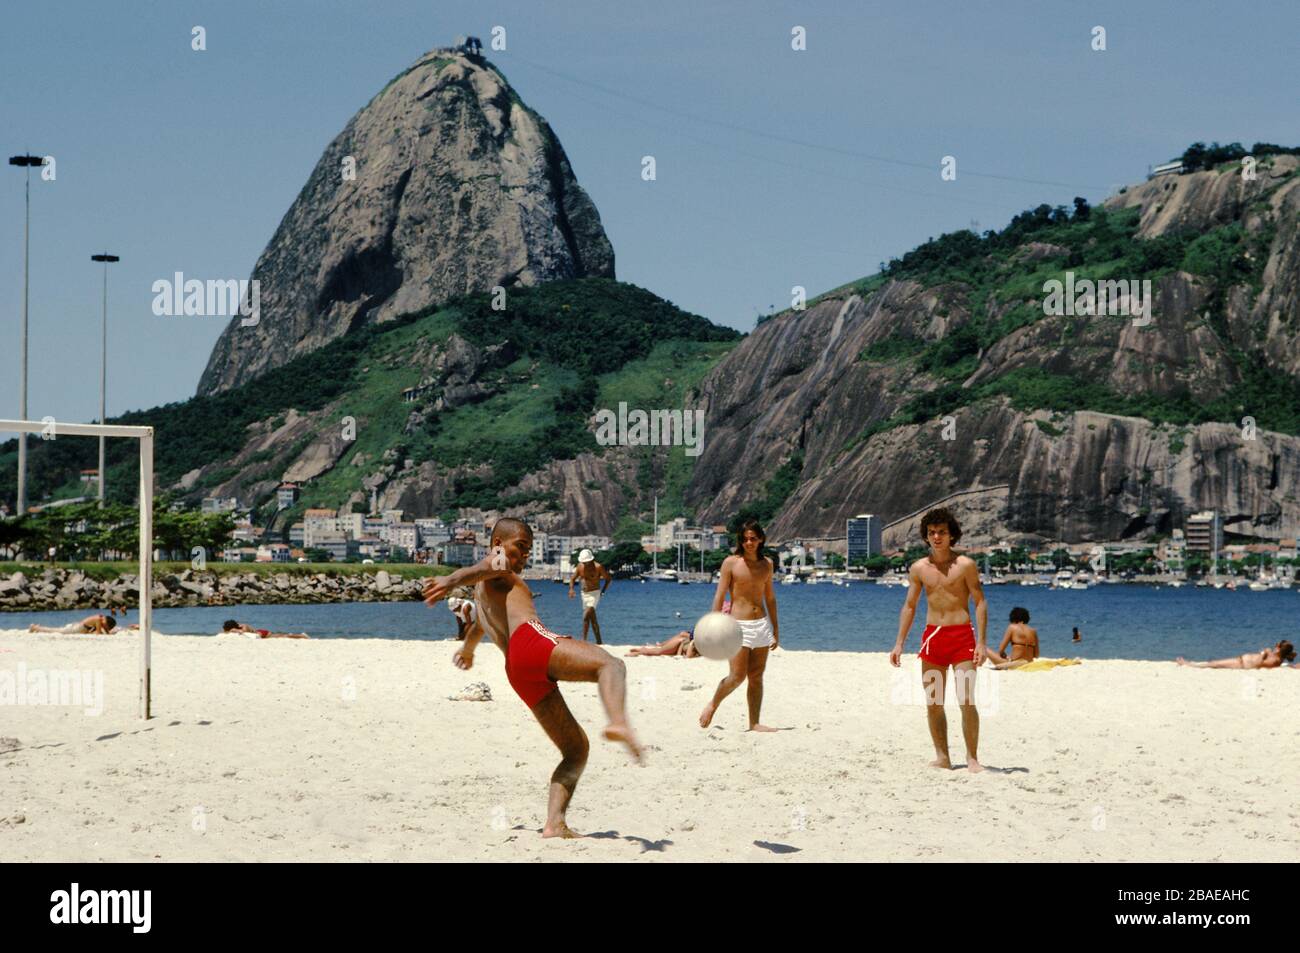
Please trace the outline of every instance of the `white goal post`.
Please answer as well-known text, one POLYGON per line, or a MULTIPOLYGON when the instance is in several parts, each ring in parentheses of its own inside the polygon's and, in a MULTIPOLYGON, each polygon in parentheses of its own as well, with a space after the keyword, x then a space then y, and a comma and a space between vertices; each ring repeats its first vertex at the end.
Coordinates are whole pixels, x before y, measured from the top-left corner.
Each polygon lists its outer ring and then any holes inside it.
POLYGON ((151 639, 153 567, 152 563, 153 453, 154 431, 152 427, 66 423, 47 418, 42 421, 0 420, 0 432, 38 433, 53 438, 68 436, 132 437, 140 440, 139 523, 139 622, 141 641, 139 688, 140 717, 146 720, 151 717, 151 639))

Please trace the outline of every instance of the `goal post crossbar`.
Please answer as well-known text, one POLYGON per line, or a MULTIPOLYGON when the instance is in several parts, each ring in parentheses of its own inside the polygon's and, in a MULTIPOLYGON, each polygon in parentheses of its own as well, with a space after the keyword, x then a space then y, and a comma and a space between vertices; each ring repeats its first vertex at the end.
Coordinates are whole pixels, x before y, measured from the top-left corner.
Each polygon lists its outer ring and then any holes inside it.
POLYGON ((141 635, 139 690, 140 717, 146 720, 151 717, 151 642, 153 562, 152 538, 153 534, 153 466, 154 432, 153 427, 93 424, 65 423, 48 418, 42 421, 31 421, 0 419, 0 432, 42 433, 53 437, 66 436, 132 437, 140 440, 139 497, 139 623, 141 635))

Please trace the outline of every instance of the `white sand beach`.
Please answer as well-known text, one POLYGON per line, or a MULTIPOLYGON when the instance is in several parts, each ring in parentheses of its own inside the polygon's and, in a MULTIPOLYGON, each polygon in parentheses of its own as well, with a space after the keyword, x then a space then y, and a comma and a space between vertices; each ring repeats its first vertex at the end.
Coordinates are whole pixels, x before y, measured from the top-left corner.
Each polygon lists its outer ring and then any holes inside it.
MULTIPOLYGON (((366 860, 719 861, 1300 861, 1299 749, 1294 741, 1300 671, 1199 671, 1156 662, 1100 661, 1044 672, 982 674, 982 774, 934 770, 914 657, 897 675, 882 654, 778 652, 769 663, 764 722, 790 730, 768 735, 746 734, 743 689, 724 702, 713 728, 701 731, 695 720, 725 668, 720 662, 663 658, 627 658, 630 716, 649 748, 647 765, 635 767, 622 749, 597 738, 603 720, 594 685, 565 685, 565 698, 593 740, 591 758, 568 818, 588 839, 564 843, 540 838, 547 779, 559 756, 506 682, 501 652, 485 644, 471 673, 459 672, 449 662, 457 643, 372 640, 255 641, 226 637, 154 636, 152 721, 136 718, 139 636, 29 635, 0 633, 0 750, 0 861, 366 860), (94 716, 81 705, 13 704, 20 672, 29 690, 71 671, 103 673, 103 712, 94 716), (492 702, 450 701, 448 696, 479 680, 491 686, 492 702)), ((950 692, 948 715, 954 762, 963 765, 959 714, 950 692)))

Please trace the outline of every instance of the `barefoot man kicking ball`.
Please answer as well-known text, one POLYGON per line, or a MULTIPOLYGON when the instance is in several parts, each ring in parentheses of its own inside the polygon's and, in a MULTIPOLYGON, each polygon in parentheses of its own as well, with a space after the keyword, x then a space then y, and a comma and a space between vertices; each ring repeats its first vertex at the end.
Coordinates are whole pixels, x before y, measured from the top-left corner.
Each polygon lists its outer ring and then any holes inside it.
POLYGON ((425 604, 432 606, 461 585, 474 585, 478 618, 453 660, 459 669, 470 669, 477 644, 485 631, 505 654, 507 679, 563 755, 551 778, 544 837, 578 837, 566 824, 566 810, 586 763, 589 747, 586 734, 571 713, 558 689, 557 681, 596 682, 609 722, 602 737, 624 744, 638 761, 643 751, 628 723, 625 710, 625 664, 601 648, 552 633, 538 620, 531 591, 519 574, 526 565, 532 549, 532 531, 523 521, 504 517, 493 526, 490 553, 481 563, 424 581, 425 604))
POLYGON ((948 667, 954 670, 969 772, 983 771, 977 759, 979 719, 974 696, 975 669, 986 659, 987 607, 975 562, 967 556, 955 554, 950 547, 961 539, 960 524, 945 507, 929 511, 921 518, 920 535, 930 545, 930 555, 913 563, 909 571, 909 589, 901 612, 897 640, 889 658, 892 665, 898 668, 907 634, 913 620, 922 585, 927 596, 927 617, 921 645, 922 679, 926 692, 928 725, 937 756, 932 766, 951 769, 944 706, 948 667), (979 630, 978 641, 971 625, 968 603, 974 599, 979 630))
POLYGON ((763 696, 763 677, 769 651, 779 647, 777 608, 772 582, 773 567, 770 559, 760 555, 766 536, 757 520, 747 520, 741 528, 736 552, 723 562, 712 610, 721 612, 725 598, 730 597, 732 603, 731 614, 741 627, 743 638, 742 647, 730 661, 730 670, 718 685, 712 700, 704 709, 699 719, 700 727, 708 727, 720 703, 742 683, 748 681, 747 695, 750 731, 766 732, 777 730, 759 723, 763 696))
POLYGON ((612 581, 612 576, 604 566, 597 562, 591 550, 583 548, 579 554, 578 563, 569 585, 569 599, 574 598, 574 586, 580 579, 582 583, 581 597, 583 606, 582 629, 582 640, 586 641, 589 624, 593 632, 597 646, 603 644, 596 612, 600 600, 612 581))

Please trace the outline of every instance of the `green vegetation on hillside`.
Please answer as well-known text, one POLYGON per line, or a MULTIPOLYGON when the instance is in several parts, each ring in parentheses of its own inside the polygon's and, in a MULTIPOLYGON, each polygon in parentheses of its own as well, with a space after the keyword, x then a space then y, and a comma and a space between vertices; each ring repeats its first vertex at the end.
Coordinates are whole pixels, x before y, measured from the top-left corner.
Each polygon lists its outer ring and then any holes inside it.
MULTIPOLYGON (((1246 416, 1253 416, 1259 427, 1289 434, 1300 434, 1300 384, 1257 366, 1244 368, 1245 379, 1239 386, 1211 401, 1199 401, 1188 395, 1174 397, 1149 394, 1127 395, 1118 393, 1097 382, 1054 373, 1038 368, 1019 368, 970 389, 951 382, 908 401, 896 414, 865 429, 858 439, 865 439, 894 427, 920 424, 991 398, 1006 396, 1019 411, 1044 409, 1065 413, 1086 410, 1179 425, 1212 422, 1238 423, 1246 416)), ((1184 446, 1182 440, 1171 441, 1171 448, 1184 446)))
MULTIPOLYGON (((483 349, 498 345, 497 358, 502 364, 527 358, 538 363, 526 391, 501 395, 496 405, 484 403, 478 420, 468 408, 429 421, 430 457, 441 462, 490 463, 490 473, 458 479, 447 505, 488 508, 525 503, 532 499, 502 497, 503 490, 552 460, 570 459, 583 452, 599 451, 588 423, 592 413, 601 407, 615 410, 620 399, 645 409, 684 407, 685 392, 741 337, 733 330, 715 326, 636 286, 592 278, 511 291, 508 311, 493 311, 489 294, 461 298, 453 310, 458 331, 483 349)), ((668 455, 681 458, 680 447, 668 455)))
MULTIPOLYGON (((505 311, 493 311, 489 294, 467 295, 438 308, 358 329, 230 391, 125 414, 109 422, 154 425, 156 432, 155 467, 159 486, 170 486, 191 470, 234 457, 248 441, 248 426, 265 421, 281 424, 290 409, 306 414, 336 404, 339 415, 356 419, 356 437, 336 466, 307 485, 291 517, 310 505, 340 506, 364 476, 386 463, 435 461, 444 466, 487 464, 480 473, 455 483, 447 506, 497 507, 503 490, 551 460, 599 450, 587 423, 594 410, 621 400, 648 400, 646 407, 682 407, 685 394, 740 336, 634 286, 595 277, 510 290, 505 311), (402 391, 421 382, 408 357, 415 349, 445 342, 453 332, 490 353, 474 378, 489 391, 479 399, 462 399, 451 409, 436 413, 430 408, 442 385, 426 396, 422 424, 408 428, 408 418, 417 405, 404 401, 402 391)), ((29 488, 34 502, 48 494, 73 495, 79 491, 79 471, 96 466, 96 441, 76 438, 29 441, 29 488)), ((275 447, 254 456, 243 468, 223 467, 194 488, 199 491, 238 476, 273 481, 317 434, 311 433, 292 447, 275 447)), ((109 440, 107 493, 112 501, 130 502, 136 491, 137 450, 133 441, 109 440)), ((15 497, 16 440, 0 446, 0 499, 15 497)))
MULTIPOLYGON (((111 552, 129 555, 137 552, 139 545, 139 508, 112 502, 100 510, 94 501, 50 507, 12 519, 0 521, 0 548, 10 557, 20 552, 46 554, 53 548, 57 559, 85 559, 111 552)), ((193 547, 202 547, 211 560, 229 543, 228 534, 235 526, 229 514, 205 514, 172 510, 170 498, 157 498, 154 503, 152 540, 154 548, 190 558, 193 547)))
POLYGON ((1187 148, 1180 158, 1185 170, 1189 172, 1213 169, 1226 162, 1234 162, 1249 154, 1257 158, 1270 155, 1286 154, 1295 155, 1300 154, 1300 148, 1294 147, 1289 148, 1268 143, 1256 142, 1249 151, 1236 142, 1221 146, 1217 141, 1207 147, 1203 142, 1196 142, 1187 148))
POLYGON ((859 357, 866 361, 903 361, 941 382, 940 386, 910 400, 896 414, 865 429, 859 440, 897 426, 924 422, 985 399, 1005 395, 1019 409, 1091 410, 1180 424, 1215 421, 1236 422, 1250 414, 1260 427, 1285 433, 1300 434, 1300 383, 1267 370, 1259 360, 1234 344, 1224 318, 1226 294, 1230 287, 1243 284, 1257 293, 1276 229, 1271 223, 1251 234, 1236 222, 1202 233, 1172 233, 1149 239, 1136 238, 1140 209, 1096 210, 1077 197, 1073 212, 1044 205, 1017 215, 1003 231, 949 233, 929 241, 885 266, 882 276, 911 280, 929 287, 944 286, 949 294, 961 297, 972 318, 935 342, 897 334, 871 344, 859 357), (1153 279, 1180 269, 1205 281, 1210 293, 1204 312, 1228 351, 1242 383, 1213 401, 1196 400, 1190 395, 1119 395, 1098 382, 1033 368, 1019 369, 970 389, 959 386, 976 368, 978 354, 1017 329, 1043 320, 1043 286, 1049 280, 1065 281, 1067 269, 1079 280, 1153 279), (1033 260, 1026 259, 1026 244, 1039 243, 1033 260))
POLYGON ((737 536, 743 523, 751 518, 766 526, 773 519, 800 484, 804 461, 803 452, 798 450, 783 463, 766 483, 763 497, 741 507, 728 524, 728 532, 737 536))

